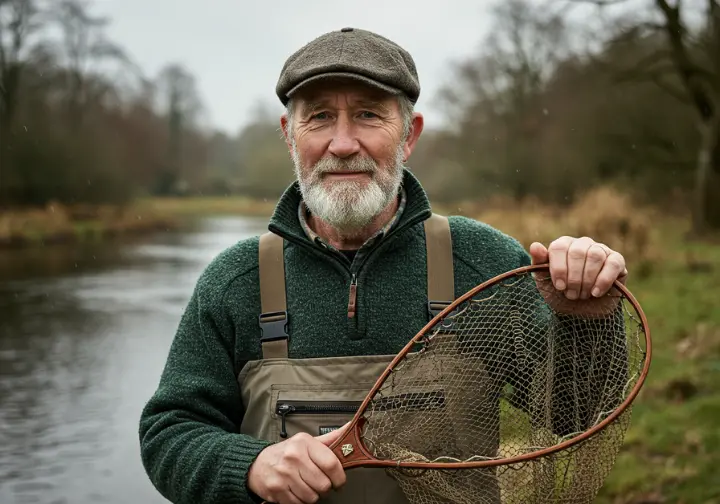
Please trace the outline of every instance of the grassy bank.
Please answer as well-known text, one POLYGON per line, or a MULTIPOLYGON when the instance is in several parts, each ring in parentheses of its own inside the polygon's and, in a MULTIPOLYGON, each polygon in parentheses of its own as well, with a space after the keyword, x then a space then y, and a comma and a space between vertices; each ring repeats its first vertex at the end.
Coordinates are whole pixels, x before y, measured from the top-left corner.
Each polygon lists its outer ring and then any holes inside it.
POLYGON ((71 206, 51 204, 44 208, 6 210, 0 213, 0 248, 21 247, 105 239, 150 232, 179 229, 190 219, 210 215, 239 215, 270 216, 275 202, 253 200, 241 197, 226 198, 216 197, 196 198, 149 198, 139 200, 122 208, 110 206, 71 206))
POLYGON ((170 215, 177 219, 214 215, 270 216, 277 202, 269 199, 255 199, 238 196, 236 197, 204 197, 182 198, 153 198, 140 201, 140 205, 148 212, 161 215, 170 215))
POLYGON ((142 201, 122 208, 110 206, 66 206, 58 204, 51 204, 44 208, 4 210, 0 215, 0 248, 13 248, 66 243, 91 241, 172 229, 179 227, 180 220, 172 214, 156 211, 142 201))

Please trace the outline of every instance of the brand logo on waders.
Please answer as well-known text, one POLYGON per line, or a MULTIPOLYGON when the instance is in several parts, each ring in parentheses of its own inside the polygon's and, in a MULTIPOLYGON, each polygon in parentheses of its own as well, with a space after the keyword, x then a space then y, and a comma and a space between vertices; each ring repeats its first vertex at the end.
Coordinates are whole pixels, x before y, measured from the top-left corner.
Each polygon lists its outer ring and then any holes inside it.
POLYGON ((342 426, 320 426, 319 429, 319 434, 322 435, 327 434, 341 427, 342 426))
POLYGON ((346 457, 354 451, 352 444, 344 444, 341 448, 341 450, 344 456, 346 456, 346 457))

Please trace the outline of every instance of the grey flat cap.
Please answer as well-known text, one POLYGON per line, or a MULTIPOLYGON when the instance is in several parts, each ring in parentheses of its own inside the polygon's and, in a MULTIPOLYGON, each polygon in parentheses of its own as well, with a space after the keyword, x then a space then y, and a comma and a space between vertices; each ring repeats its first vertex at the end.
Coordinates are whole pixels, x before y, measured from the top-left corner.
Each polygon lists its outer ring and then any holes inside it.
POLYGON ((328 78, 345 78, 357 80, 392 93, 404 93, 414 104, 420 95, 420 85, 414 60, 406 50, 390 40, 373 32, 354 28, 344 28, 320 36, 303 47, 290 56, 283 66, 276 88, 276 92, 282 103, 286 106, 293 93, 306 84, 328 78))

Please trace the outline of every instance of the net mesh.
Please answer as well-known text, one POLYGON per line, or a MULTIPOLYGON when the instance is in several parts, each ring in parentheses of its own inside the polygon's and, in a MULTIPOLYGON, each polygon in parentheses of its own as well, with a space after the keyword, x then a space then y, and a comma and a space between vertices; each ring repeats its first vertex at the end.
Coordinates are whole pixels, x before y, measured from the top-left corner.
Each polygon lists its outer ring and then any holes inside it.
MULTIPOLYGON (((416 346, 395 367, 367 406, 362 434, 365 445, 377 459, 401 462, 466 462, 510 458, 534 453, 572 439, 599 424, 619 407, 640 377, 645 357, 643 326, 634 306, 615 289, 602 299, 570 301, 552 287, 547 271, 514 275, 475 295, 416 341, 416 346)), ((409 502, 416 504, 580 503, 593 502, 616 458, 630 420, 630 407, 591 437, 556 452, 513 463, 467 469, 422 469, 395 467, 386 470, 397 480, 409 502)))

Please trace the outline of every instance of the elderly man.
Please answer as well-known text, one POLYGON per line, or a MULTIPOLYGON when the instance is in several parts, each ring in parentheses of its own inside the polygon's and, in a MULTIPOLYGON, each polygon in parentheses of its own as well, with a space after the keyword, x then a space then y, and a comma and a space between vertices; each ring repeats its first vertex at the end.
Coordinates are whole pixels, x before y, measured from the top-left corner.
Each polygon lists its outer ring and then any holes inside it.
POLYGON ((494 275, 531 263, 550 262, 554 285, 569 300, 587 303, 607 292, 616 279, 623 281, 627 273, 622 255, 589 238, 560 237, 547 247, 535 242, 527 253, 516 240, 478 221, 457 216, 447 218, 434 215, 420 182, 404 167, 423 130, 423 116, 413 108, 421 90, 414 61, 408 52, 384 37, 361 29, 345 28, 317 37, 286 60, 276 90, 287 111, 280 120, 298 180, 280 198, 266 234, 241 241, 215 258, 200 278, 178 328, 159 386, 143 411, 140 426, 142 460, 153 485, 174 504, 234 504, 266 501, 286 504, 322 502, 365 503, 404 502, 400 491, 382 470, 354 469, 346 473, 329 447, 388 362, 444 304, 494 275))

